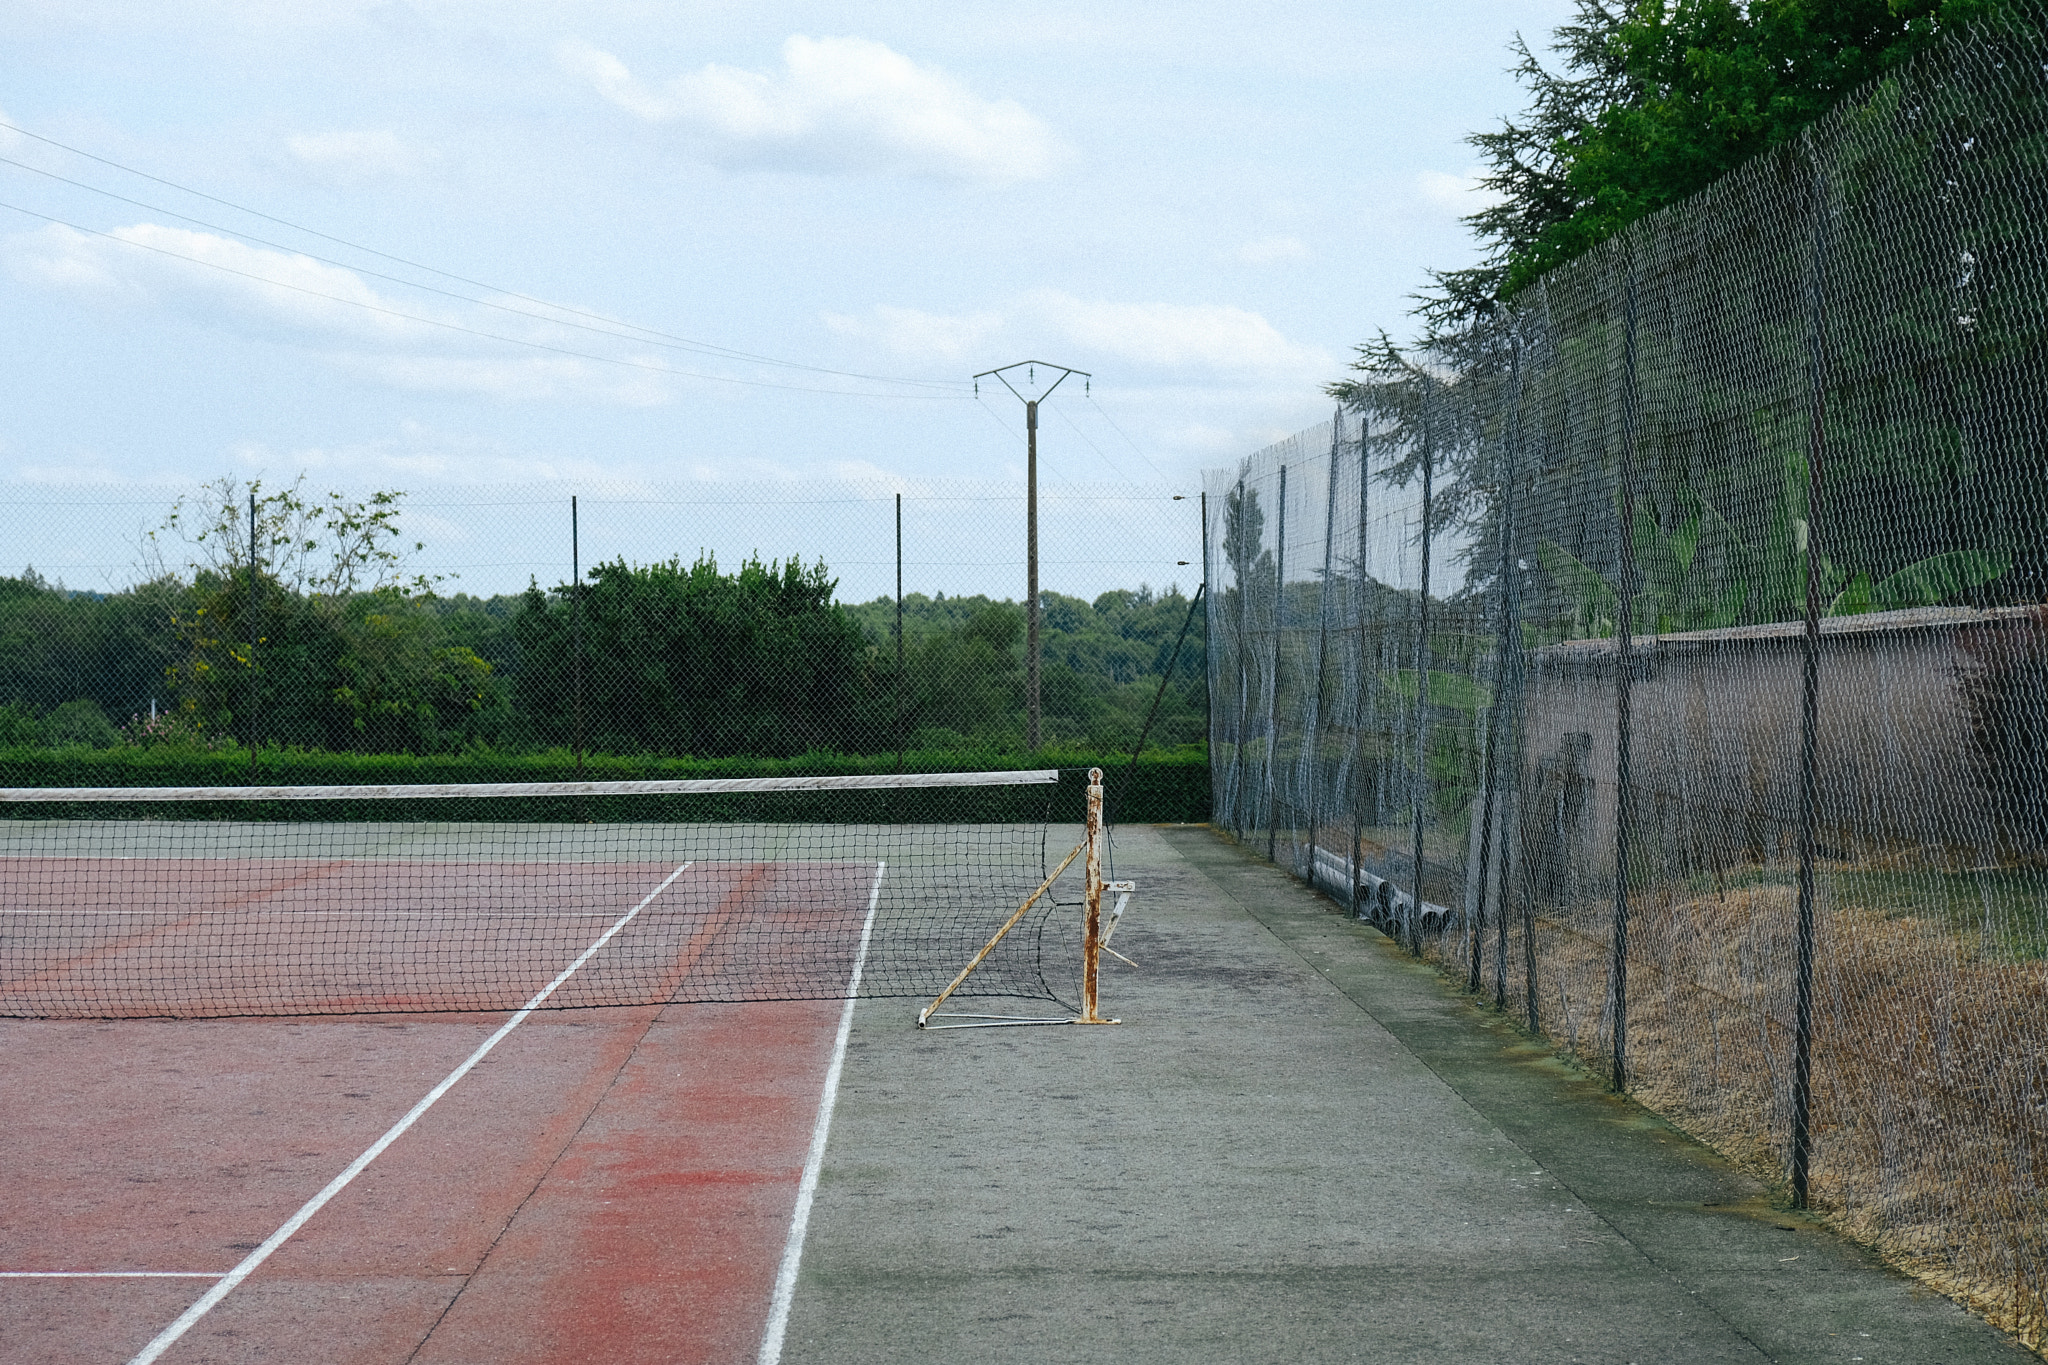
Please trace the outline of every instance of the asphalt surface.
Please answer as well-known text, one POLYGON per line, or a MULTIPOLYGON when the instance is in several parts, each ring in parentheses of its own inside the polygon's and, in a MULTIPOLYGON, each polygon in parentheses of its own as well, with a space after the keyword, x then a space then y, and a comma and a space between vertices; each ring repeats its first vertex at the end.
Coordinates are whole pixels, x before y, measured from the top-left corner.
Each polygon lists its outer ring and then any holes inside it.
POLYGON ((783 1356, 785 1362, 1434 1362, 2023 1362, 2035 1359, 2008 1338, 1811 1222, 1775 1206, 1769 1191, 1628 1100, 1614 1097, 1272 866, 1201 828, 1120 829, 1115 872, 1140 884, 1118 946, 1139 964, 1105 971, 1104 1005, 1121 1027, 917 1032, 910 1001, 860 1003, 783 1356))

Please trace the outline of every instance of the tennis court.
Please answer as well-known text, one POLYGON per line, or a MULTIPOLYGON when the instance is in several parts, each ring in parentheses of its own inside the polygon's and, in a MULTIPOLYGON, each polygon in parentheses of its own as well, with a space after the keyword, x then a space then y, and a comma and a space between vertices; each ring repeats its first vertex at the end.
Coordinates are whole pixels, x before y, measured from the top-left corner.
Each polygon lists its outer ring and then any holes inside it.
MULTIPOLYGON (((315 1360, 358 1361, 751 1360, 761 1338, 842 1006, 799 1003, 617 1008, 531 1015, 157 1357, 167 1361, 315 1360)), ((0 1024, 10 1094, 35 1100, 14 1105, 5 1210, 0 1355, 13 1362, 129 1361, 280 1233, 297 1214, 491 1037, 503 1019, 418 1016, 402 1020, 30 1022, 0 1024)))
MULTIPOLYGON (((1769 1200, 1758 1184, 1442 989, 1433 972, 1274 867, 1199 830, 1121 830, 1115 868, 1144 888, 1143 911, 1106 988, 1124 1028, 919 1033, 914 998, 857 999, 948 972, 904 953, 878 988, 892 893, 903 925, 945 921, 911 854, 956 880, 981 828, 963 827, 951 858, 909 826, 869 827, 893 857, 667 859, 486 858, 450 828, 398 827, 350 835, 385 884, 428 866, 404 915, 355 890, 306 921, 350 925, 341 936, 214 933, 211 950, 275 973, 378 945, 504 932, 485 906, 455 918, 466 869, 525 872, 586 896, 561 963, 511 1009, 219 1017, 241 997, 198 995, 216 1018, 0 1018, 0 1076, 10 1097, 7 1177, 0 1188, 0 1357, 12 1362, 389 1362, 1075 1360, 1979 1360, 2012 1359, 2006 1338, 1769 1200), (806 903, 819 969, 844 966, 830 998, 550 1007, 616 946, 640 960, 630 991, 716 990, 713 954, 774 917, 750 898, 829 865, 837 898, 806 903), (642 917, 684 920, 637 941, 642 917)), ((330 863, 248 839, 249 868, 207 860, 208 886, 243 888, 246 915, 282 916, 317 867, 331 887, 351 885, 330 863)), ((100 953, 104 990, 195 929, 185 901, 92 937, 77 914, 62 934, 75 958, 100 953)), ((56 823, 17 830, 11 898, 44 884, 56 823)), ((147 903, 164 849, 129 845, 130 869, 93 866, 147 903)), ((789 827, 776 852, 851 852, 855 834, 789 827)), ((554 965, 495 947, 479 959, 503 977, 554 965)), ((1070 893, 1043 920, 1047 961, 1076 908, 1070 893)), ((22 915, 6 921, 8 982, 14 969, 22 915)), ((1029 918, 999 947, 1019 953, 1034 939, 1029 918)), ((677 838, 733 849, 707 827, 677 838)), ((40 944, 61 937, 46 905, 40 944)))
MULTIPOLYGON (((784 1314, 855 995, 934 995, 1045 878, 1046 825, 472 822, 83 818, 62 819, 0 821, 0 1016, 0 1064, 12 1105, 10 1177, 0 1198, 0 1355, 10 1361, 648 1361, 757 1359, 784 1314)), ((1055 920, 1057 892, 985 959, 975 994, 1059 998, 1040 954, 1073 936, 1055 920)))

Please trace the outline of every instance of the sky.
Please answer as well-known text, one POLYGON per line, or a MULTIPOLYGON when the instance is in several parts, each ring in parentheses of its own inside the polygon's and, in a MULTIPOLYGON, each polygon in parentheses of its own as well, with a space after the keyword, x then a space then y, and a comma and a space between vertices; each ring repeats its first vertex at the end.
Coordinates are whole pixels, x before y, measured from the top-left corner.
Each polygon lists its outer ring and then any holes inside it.
MULTIPOLYGON (((0 573, 28 565, 75 588, 116 588, 137 578, 143 539, 179 494, 218 477, 352 493, 403 489, 416 563, 451 589, 506 591, 568 577, 568 497, 578 497, 578 559, 822 555, 854 599, 894 590, 894 495, 905 496, 905 589, 1021 596, 1026 451, 1020 398, 977 373, 1028 359, 1078 371, 1046 399, 1039 436, 1045 586, 1073 593, 1198 581, 1200 475, 1322 419, 1354 347, 1378 332, 1411 333, 1410 295, 1477 252, 1460 218, 1481 206, 1468 135, 1519 109, 1508 46, 1518 30, 1537 46, 1569 10, 1563 0, 1444 0, 1436 4, 787 4, 290 0, 12 0, 0 79, 0 227, 0 573)), ((1009 376, 1031 397, 1061 372, 1044 367, 1009 376)))

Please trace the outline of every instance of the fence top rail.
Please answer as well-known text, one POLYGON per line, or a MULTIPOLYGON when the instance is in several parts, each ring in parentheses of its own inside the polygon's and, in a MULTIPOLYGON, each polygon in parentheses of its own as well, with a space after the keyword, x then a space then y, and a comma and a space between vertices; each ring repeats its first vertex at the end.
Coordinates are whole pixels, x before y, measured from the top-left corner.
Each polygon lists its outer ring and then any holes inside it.
MULTIPOLYGON (((2018 625, 2040 618, 2044 608, 2032 605, 1982 609, 1966 607, 1925 607, 1824 618, 1818 624, 1823 636, 1878 636, 1989 625, 2018 625)), ((1805 625, 1795 620, 1780 622, 1653 635, 1642 634, 1631 636, 1631 653, 1639 655, 1732 645, 1778 643, 1800 639, 1805 625)), ((1571 640, 1535 648, 1531 655, 1540 660, 1560 664, 1610 660, 1618 654, 1617 640, 1610 638, 1571 640)))

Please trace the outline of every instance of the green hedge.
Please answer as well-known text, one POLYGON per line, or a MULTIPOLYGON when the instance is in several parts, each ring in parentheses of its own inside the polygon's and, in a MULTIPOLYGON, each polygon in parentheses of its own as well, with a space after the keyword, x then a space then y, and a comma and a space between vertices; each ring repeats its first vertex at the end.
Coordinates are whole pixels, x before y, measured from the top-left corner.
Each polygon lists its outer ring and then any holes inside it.
MULTIPOLYGON (((443 802, 233 803, 216 808, 181 807, 182 816, 276 819, 705 820, 913 821, 1080 820, 1087 767, 1103 766, 1112 822, 1205 822, 1211 803, 1206 747, 1191 745, 1142 754, 1134 772, 1127 755, 1064 748, 1028 754, 950 750, 906 753, 904 771, 992 771, 1057 767, 1063 771, 1059 785, 837 793, 793 793, 496 801, 469 806, 458 816, 443 802)), ((578 777, 574 756, 565 751, 515 755, 483 750, 441 755, 357 754, 290 750, 261 752, 253 772, 247 750, 76 749, 0 749, 0 784, 18 787, 103 787, 480 783, 571 781, 578 777)), ((848 775, 896 771, 896 757, 813 754, 786 760, 586 756, 581 777, 595 781, 803 775, 848 775)), ((83 808, 38 803, 11 808, 15 818, 61 818, 86 815, 162 816, 163 807, 83 808)))

